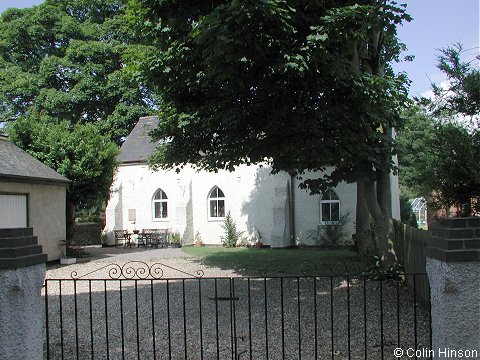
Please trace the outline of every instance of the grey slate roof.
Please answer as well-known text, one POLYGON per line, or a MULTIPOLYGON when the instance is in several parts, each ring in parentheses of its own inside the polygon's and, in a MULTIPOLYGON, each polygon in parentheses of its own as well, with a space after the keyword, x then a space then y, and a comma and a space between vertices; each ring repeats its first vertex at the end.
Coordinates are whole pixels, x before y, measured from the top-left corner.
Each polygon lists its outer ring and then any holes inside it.
POLYGON ((0 135, 0 180, 15 180, 25 182, 30 182, 69 183, 70 181, 23 150, 15 145, 10 140, 0 135))
POLYGON ((148 134, 152 130, 156 128, 159 122, 157 116, 141 117, 137 124, 122 145, 118 159, 122 163, 130 163, 143 162, 154 152, 156 145, 152 140, 148 134))

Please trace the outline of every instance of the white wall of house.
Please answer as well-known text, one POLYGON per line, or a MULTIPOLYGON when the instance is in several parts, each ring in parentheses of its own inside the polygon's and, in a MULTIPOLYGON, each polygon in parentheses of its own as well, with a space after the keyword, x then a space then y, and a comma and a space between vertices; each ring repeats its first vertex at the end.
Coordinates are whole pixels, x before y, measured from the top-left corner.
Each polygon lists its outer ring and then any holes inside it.
POLYGON ((48 261, 60 259, 61 253, 58 245, 60 240, 65 240, 66 236, 66 204, 65 200, 66 196, 66 185, 24 183, 20 182, 0 182, 0 193, 7 194, 25 194, 28 198, 28 226, 33 228, 33 235, 38 237, 38 244, 42 245, 43 253, 48 254, 48 261))
MULTIPOLYGON (((317 228, 320 223, 320 207, 321 195, 310 195, 306 190, 296 188, 295 197, 295 219, 296 241, 309 246, 315 245, 313 239, 308 236, 308 232, 317 228)), ((334 190, 338 196, 340 201, 340 215, 348 214, 349 221, 346 227, 346 231, 349 235, 349 239, 351 239, 351 235, 355 233, 354 223, 356 215, 356 184, 349 184, 342 182, 334 190)), ((305 174, 304 178, 313 178, 314 174, 305 174)))
MULTIPOLYGON (((186 243, 193 243, 195 234, 199 234, 205 244, 219 245, 224 232, 222 228, 223 219, 212 219, 209 215, 209 194, 216 185, 224 192, 226 212, 230 211, 239 231, 243 231, 245 237, 253 237, 259 230, 264 244, 272 245, 272 234, 288 233, 283 245, 290 245, 290 224, 282 224, 286 227, 278 229, 278 221, 274 222, 274 216, 278 216, 279 207, 274 210, 274 206, 286 207, 289 203, 278 205, 278 193, 290 186, 290 176, 285 173, 270 175, 270 167, 240 165, 234 172, 222 171, 212 173, 203 171, 197 172, 190 167, 186 167, 179 173, 161 170, 154 172, 144 164, 124 165, 119 166, 112 189, 111 198, 107 206, 105 231, 110 237, 113 244, 113 229, 120 229, 167 228, 181 233, 186 243), (160 187, 168 197, 168 217, 160 220, 153 219, 153 207, 152 202, 154 194, 160 187), (129 209, 135 209, 136 217, 135 222, 129 221, 129 209)), ((320 195, 311 195, 295 186, 293 197, 295 201, 294 217, 295 225, 295 240, 308 245, 315 245, 306 236, 308 230, 315 229, 320 223, 320 195)), ((341 183, 335 190, 341 200, 341 213, 350 213, 350 220, 347 231, 350 235, 354 233, 353 221, 355 220, 356 185, 341 183)), ((290 214, 285 214, 288 222, 290 214)), ((294 184, 298 184, 298 180, 294 180, 294 184)))

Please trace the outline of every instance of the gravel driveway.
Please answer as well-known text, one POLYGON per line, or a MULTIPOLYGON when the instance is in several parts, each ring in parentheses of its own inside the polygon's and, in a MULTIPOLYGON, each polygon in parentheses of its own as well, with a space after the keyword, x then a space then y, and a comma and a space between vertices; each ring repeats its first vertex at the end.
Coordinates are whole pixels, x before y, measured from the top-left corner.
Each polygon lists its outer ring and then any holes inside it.
POLYGON ((47 272, 49 354, 52 359, 70 358, 89 359, 296 359, 393 359, 393 349, 397 347, 429 347, 429 315, 420 305, 415 305, 406 288, 395 280, 372 281, 357 277, 266 277, 241 277, 233 271, 203 266, 199 261, 180 252, 175 256, 160 248, 157 255, 153 250, 130 259, 128 250, 119 256, 104 256, 97 260, 69 266, 50 268, 47 272), (81 279, 74 281, 70 279, 72 274, 81 279), (122 279, 113 281, 110 277, 122 279))

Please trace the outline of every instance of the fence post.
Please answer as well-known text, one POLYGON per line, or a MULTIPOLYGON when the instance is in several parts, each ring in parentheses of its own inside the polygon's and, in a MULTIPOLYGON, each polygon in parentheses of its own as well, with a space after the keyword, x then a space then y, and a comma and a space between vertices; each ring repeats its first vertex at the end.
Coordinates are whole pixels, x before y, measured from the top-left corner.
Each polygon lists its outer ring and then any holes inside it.
POLYGON ((33 228, 18 228, 16 229, 0 229, 0 345, 0 359, 5 360, 38 360, 43 359, 43 332, 44 310, 41 294, 41 290, 45 276, 45 263, 48 255, 42 253, 42 247, 37 244, 37 238, 33 236, 33 228))
POLYGON ((432 237, 429 243, 427 262, 426 266, 430 284, 431 292, 432 339, 432 349, 436 358, 449 359, 455 359, 467 357, 480 358, 480 218, 454 218, 440 220, 432 230, 432 237))

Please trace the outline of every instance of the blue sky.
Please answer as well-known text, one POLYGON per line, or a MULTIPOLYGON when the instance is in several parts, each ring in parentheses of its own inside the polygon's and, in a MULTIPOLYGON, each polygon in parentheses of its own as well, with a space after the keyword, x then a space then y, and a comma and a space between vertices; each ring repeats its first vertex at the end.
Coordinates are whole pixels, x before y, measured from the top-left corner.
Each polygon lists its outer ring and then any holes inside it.
MULTIPOLYGON (((399 29, 399 37, 409 48, 408 54, 416 55, 413 62, 397 64, 394 68, 398 71, 406 71, 412 81, 410 95, 418 95, 424 93, 430 89, 430 82, 440 83, 445 80, 441 72, 436 69, 436 57, 439 53, 438 49, 445 47, 457 42, 462 42, 465 49, 470 49, 465 52, 465 60, 474 60, 475 55, 479 54, 480 10, 480 0, 405 0, 398 3, 405 2, 407 6, 407 10, 414 20, 399 29)), ((10 7, 29 7, 43 2, 43 0, 0 0, 0 13, 10 7)), ((475 65, 480 66, 476 60, 475 65)))

